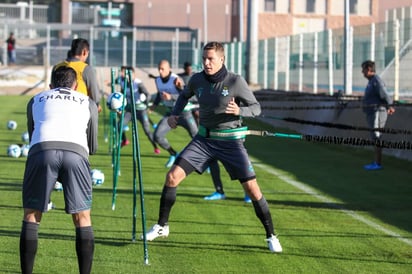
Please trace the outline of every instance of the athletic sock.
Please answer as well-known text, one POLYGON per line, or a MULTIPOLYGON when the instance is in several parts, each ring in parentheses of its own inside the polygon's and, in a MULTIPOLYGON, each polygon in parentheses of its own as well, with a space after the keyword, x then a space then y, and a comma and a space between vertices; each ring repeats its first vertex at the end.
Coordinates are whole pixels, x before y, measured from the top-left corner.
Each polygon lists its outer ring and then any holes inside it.
POLYGON ((259 219, 263 225, 266 233, 266 237, 269 238, 273 234, 275 234, 272 219, 268 205, 268 204, 264 197, 262 196, 261 200, 256 201, 252 201, 255 211, 256 215, 259 219))
POLYGON ((209 166, 212 179, 216 192, 221 193, 219 194, 224 194, 223 186, 220 175, 220 169, 217 161, 214 161, 209 164, 209 166))
POLYGON ((177 152, 171 147, 166 150, 168 151, 170 155, 175 156, 177 155, 177 152))
POLYGON ((21 269, 22 273, 32 273, 33 271, 34 262, 38 244, 38 232, 39 224, 36 223, 23 221, 22 226, 20 237, 20 259, 21 269))
POLYGON ((176 200, 176 187, 170 187, 164 186, 161 197, 160 202, 159 215, 158 224, 162 226, 164 226, 168 221, 171 209, 174 204, 176 200))
POLYGON ((94 252, 94 235, 92 227, 88 226, 89 227, 82 227, 76 228, 76 251, 78 260, 79 270, 80 274, 87 274, 91 272, 92 265, 94 252))

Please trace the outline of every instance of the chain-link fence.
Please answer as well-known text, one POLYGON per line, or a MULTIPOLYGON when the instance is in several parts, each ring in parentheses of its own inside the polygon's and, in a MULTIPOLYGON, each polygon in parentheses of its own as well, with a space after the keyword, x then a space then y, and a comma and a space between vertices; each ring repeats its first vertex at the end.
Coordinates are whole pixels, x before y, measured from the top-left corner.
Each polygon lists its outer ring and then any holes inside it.
MULTIPOLYGON (((319 92, 332 94, 339 90, 344 90, 344 68, 345 52, 344 29, 334 29, 322 32, 301 34, 292 36, 273 38, 259 41, 258 80, 258 84, 263 88, 291 91, 319 92)), ((410 18, 400 21, 396 21, 364 26, 352 27, 349 34, 349 54, 348 59, 351 69, 348 73, 347 83, 353 92, 362 92, 365 88, 366 80, 361 72, 361 63, 366 60, 375 60, 377 73, 382 77, 390 93, 399 92, 398 97, 408 97, 412 95, 412 80, 409 76, 412 72, 412 22, 410 18)), ((242 75, 247 75, 247 49, 245 43, 236 43, 227 44, 227 59, 228 68, 242 75)))
MULTIPOLYGON (((246 77, 250 73, 257 73, 258 84, 262 88, 332 94, 339 90, 344 90, 344 80, 353 92, 362 92, 367 84, 361 72, 361 63, 365 60, 370 59, 376 62, 377 73, 381 75, 391 93, 398 93, 399 99, 409 96, 412 90, 412 56, 412 20, 408 19, 364 26, 352 27, 349 34, 349 51, 348 61, 350 70, 344 70, 345 52, 344 29, 327 30, 322 32, 301 34, 284 37, 278 37, 259 41, 258 54, 258 70, 254 72, 248 71, 247 42, 234 42, 225 44, 226 54, 226 64, 229 69, 246 77)), ((92 24, 74 24, 68 25, 19 22, 5 22, 0 31, 0 36, 6 40, 9 33, 14 31, 17 41, 17 48, 16 52, 18 65, 29 65, 50 66, 65 58, 70 47, 71 40, 75 37, 87 38, 91 44, 90 63, 94 66, 115 67, 123 65, 131 65, 143 68, 154 68, 161 59, 168 59, 174 68, 180 68, 185 61, 191 61, 196 71, 201 69, 201 44, 197 30, 185 28, 150 27, 142 28, 96 27, 92 24)), ((7 57, 5 43, 0 56, 2 64, 7 64, 7 57)))

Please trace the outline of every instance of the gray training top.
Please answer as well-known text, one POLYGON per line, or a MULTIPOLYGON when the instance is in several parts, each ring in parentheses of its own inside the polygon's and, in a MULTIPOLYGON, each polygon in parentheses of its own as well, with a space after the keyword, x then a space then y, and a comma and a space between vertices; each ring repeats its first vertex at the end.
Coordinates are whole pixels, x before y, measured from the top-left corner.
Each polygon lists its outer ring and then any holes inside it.
POLYGON ((388 108, 388 105, 392 104, 393 100, 388 94, 387 90, 383 81, 378 75, 374 75, 373 77, 369 79, 367 86, 365 89, 365 93, 363 99, 363 111, 366 113, 374 113, 379 107, 383 107, 388 108))
POLYGON ((209 129, 231 129, 243 126, 241 117, 253 117, 261 114, 261 108, 259 103, 243 78, 240 76, 229 71, 223 81, 215 83, 208 81, 204 72, 200 72, 193 75, 183 91, 178 98, 174 109, 171 115, 178 115, 182 112, 190 97, 196 95, 199 106, 200 119, 199 124, 209 129), (225 109, 232 98, 235 98, 235 102, 240 108, 240 115, 226 114, 225 109))

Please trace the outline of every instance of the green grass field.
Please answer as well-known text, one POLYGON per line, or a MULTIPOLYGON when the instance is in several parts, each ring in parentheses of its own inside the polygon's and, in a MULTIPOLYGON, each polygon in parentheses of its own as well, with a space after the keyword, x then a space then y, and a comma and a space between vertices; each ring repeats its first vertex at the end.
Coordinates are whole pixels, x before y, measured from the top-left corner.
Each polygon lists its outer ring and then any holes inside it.
MULTIPOLYGON (((309 143, 305 141, 271 137, 247 137, 246 145, 254 163, 260 186, 269 204, 284 252, 280 254, 271 254, 266 246, 264 231, 254 212, 252 205, 243 203, 243 192, 238 182, 230 181, 223 169, 222 174, 227 200, 206 202, 203 198, 214 190, 210 174, 190 175, 179 187, 177 201, 171 213, 169 236, 148 243, 149 265, 145 265, 142 241, 132 242, 133 208, 133 174, 131 145, 122 149, 121 166, 115 211, 111 209, 112 189, 112 169, 108 143, 104 142, 104 113, 100 114, 99 154, 90 157, 91 167, 104 171, 106 179, 102 186, 94 188, 92 215, 96 241, 93 273, 327 273, 412 273, 412 177, 411 162, 384 156, 384 170, 373 172, 363 171, 362 166, 371 160, 372 153, 369 149, 309 143)), ((1 96, 0 126, 0 273, 19 273, 19 236, 22 218, 21 189, 25 158, 8 158, 6 151, 10 143, 22 143, 21 135, 25 130, 25 109, 29 96, 1 96), (11 119, 18 121, 18 128, 14 131, 7 130, 6 123, 11 119)), ((51 197, 57 208, 44 214, 39 233, 39 246, 34 269, 34 273, 78 273, 74 245, 74 229, 69 215, 65 214, 62 192, 54 192, 51 197)), ((147 229, 157 221, 160 194, 167 170, 164 165, 168 158, 166 151, 156 156, 143 133, 139 130, 147 229)), ((180 128, 169 134, 168 138, 177 149, 182 149, 189 140, 187 133, 180 128)), ((250 129, 278 130, 256 120, 246 120, 250 129)), ((137 209, 137 238, 142 232, 140 205, 137 209)), ((160 115, 153 114, 152 119, 158 122, 160 115)))

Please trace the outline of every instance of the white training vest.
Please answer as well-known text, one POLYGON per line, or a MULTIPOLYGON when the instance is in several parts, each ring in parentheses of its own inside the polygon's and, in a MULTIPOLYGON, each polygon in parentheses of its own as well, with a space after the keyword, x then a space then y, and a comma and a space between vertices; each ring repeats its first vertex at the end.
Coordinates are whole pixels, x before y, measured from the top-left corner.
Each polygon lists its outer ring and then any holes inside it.
MULTIPOLYGON (((172 73, 169 78, 169 80, 165 83, 164 84, 160 77, 157 77, 155 80, 157 89, 161 96, 161 93, 166 92, 172 95, 179 95, 179 92, 174 83, 175 79, 179 77, 176 74, 172 73)), ((173 107, 175 102, 176 101, 172 99, 172 100, 165 101, 165 100, 162 101, 165 106, 168 107, 173 107)))
POLYGON ((66 88, 57 88, 37 94, 33 99, 32 111, 34 124, 34 129, 30 146, 41 142, 54 141, 68 142, 77 144, 83 147, 89 152, 87 141, 87 136, 86 132, 89 120, 90 120, 89 97, 79 92, 66 88))

